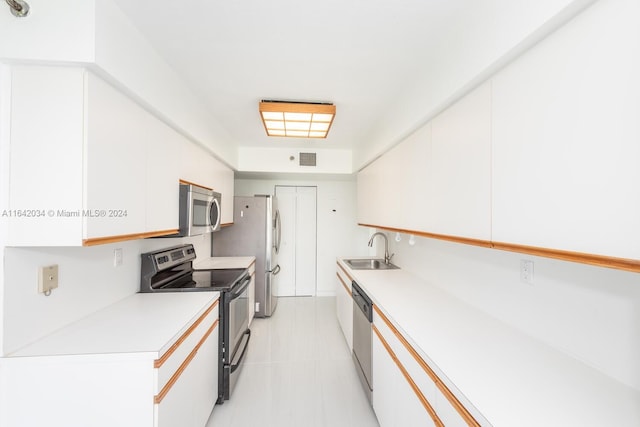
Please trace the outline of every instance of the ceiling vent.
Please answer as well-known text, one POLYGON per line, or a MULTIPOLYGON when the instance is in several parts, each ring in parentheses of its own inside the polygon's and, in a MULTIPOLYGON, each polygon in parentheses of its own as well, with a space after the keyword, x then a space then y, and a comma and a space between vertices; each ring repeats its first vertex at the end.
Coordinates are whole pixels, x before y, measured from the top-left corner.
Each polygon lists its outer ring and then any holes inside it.
POLYGON ((299 165, 302 166, 316 166, 316 153, 301 153, 303 152, 299 153, 299 165))

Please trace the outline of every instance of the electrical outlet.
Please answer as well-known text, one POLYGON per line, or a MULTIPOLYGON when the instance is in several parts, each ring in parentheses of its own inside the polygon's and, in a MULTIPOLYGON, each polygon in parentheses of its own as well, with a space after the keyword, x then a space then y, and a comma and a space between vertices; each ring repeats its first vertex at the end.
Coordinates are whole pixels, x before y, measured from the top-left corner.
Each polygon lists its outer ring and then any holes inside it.
POLYGON ((44 266, 39 269, 38 292, 48 295, 50 294, 52 289, 58 288, 58 265, 52 265, 50 266, 44 266))
POLYGON ((532 285, 534 280, 534 265, 533 261, 529 260, 521 260, 520 265, 520 277, 522 282, 532 285))
POLYGON ((113 261, 114 267, 117 267, 122 265, 123 261, 123 252, 122 248, 118 248, 114 249, 114 257, 113 261))

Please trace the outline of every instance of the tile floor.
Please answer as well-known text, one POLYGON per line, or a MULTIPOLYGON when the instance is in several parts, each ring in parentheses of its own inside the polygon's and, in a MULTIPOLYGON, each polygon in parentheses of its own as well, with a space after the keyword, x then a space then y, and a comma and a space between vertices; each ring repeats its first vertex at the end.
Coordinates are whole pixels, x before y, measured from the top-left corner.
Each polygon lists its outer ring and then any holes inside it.
POLYGON ((335 310, 335 297, 292 297, 280 298, 275 313, 271 318, 254 320, 251 326, 252 336, 246 362, 231 399, 220 405, 216 405, 206 427, 302 427, 376 427, 378 423, 361 387, 347 346, 337 321, 335 310))

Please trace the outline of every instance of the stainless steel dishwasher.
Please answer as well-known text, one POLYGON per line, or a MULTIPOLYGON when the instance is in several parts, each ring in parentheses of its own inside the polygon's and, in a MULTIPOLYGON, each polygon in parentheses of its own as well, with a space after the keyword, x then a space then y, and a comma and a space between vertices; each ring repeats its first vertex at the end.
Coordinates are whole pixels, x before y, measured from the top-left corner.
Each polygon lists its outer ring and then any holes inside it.
POLYGON ((372 331, 371 327, 372 319, 372 301, 353 280, 352 285, 353 311, 353 351, 352 356, 360 379, 370 404, 372 401, 372 393, 373 389, 372 376, 372 331))

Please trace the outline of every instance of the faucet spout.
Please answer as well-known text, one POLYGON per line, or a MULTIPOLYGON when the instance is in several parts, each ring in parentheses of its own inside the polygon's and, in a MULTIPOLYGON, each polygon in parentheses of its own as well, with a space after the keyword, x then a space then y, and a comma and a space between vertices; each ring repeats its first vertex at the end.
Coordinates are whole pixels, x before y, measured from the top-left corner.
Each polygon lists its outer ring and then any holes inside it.
POLYGON ((381 236, 384 238, 385 244, 384 260, 385 264, 389 264, 391 259, 394 255, 389 255, 388 244, 388 240, 387 235, 381 232, 375 232, 371 237, 368 243, 368 246, 371 247, 373 246, 373 243, 376 236, 381 236))

